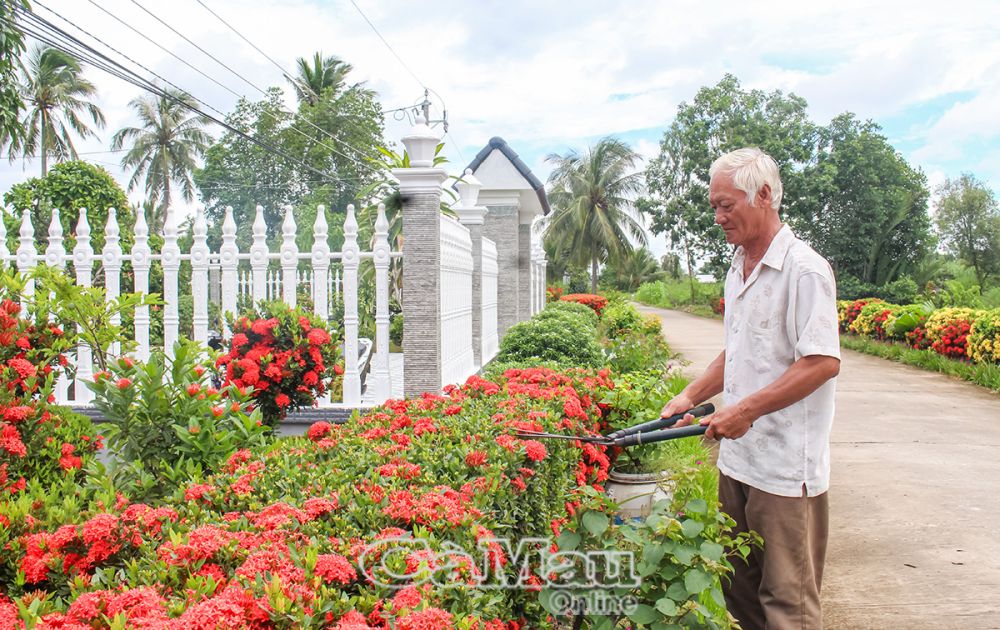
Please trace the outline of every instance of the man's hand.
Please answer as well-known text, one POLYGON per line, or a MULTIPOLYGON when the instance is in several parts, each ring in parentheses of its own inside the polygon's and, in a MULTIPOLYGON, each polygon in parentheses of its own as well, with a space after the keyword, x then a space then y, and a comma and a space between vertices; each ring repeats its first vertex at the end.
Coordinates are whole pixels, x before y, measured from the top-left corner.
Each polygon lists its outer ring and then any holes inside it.
MULTIPOLYGON (((663 408, 661 412, 661 418, 666 418, 688 410, 696 406, 685 393, 681 392, 667 403, 663 408)), ((673 427, 680 427, 689 425, 696 418, 690 414, 686 414, 683 418, 676 423, 673 427)))
POLYGON ((722 408, 710 417, 702 419, 701 424, 709 426, 705 434, 710 439, 720 440, 724 438, 737 439, 747 433, 756 419, 743 403, 722 408))

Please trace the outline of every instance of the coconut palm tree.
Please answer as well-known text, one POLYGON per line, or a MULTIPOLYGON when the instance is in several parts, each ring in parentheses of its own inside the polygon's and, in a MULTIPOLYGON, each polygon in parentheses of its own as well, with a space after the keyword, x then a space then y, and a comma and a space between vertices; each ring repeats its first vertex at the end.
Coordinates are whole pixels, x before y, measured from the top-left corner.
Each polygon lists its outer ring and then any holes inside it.
POLYGON ((654 281, 665 275, 665 272, 661 271, 659 265, 648 249, 639 246, 621 258, 610 258, 605 271, 607 279, 611 281, 616 288, 623 291, 634 291, 644 283, 654 281))
POLYGON ((615 137, 607 137, 600 140, 583 155, 575 151, 565 155, 551 154, 546 159, 556 166, 549 178, 549 199, 553 208, 553 214, 546 231, 546 239, 555 239, 559 248, 574 264, 591 265, 591 290, 597 292, 598 265, 612 257, 622 257, 633 249, 635 245, 645 246, 646 240, 640 217, 633 206, 633 200, 643 189, 643 174, 636 168, 642 158, 625 143, 615 137))
POLYGON ((82 118, 81 113, 91 119, 96 128, 104 128, 105 118, 99 107, 88 99, 97 94, 94 84, 82 76, 83 66, 74 58, 61 50, 37 44, 32 50, 22 71, 20 91, 27 110, 22 121, 25 137, 11 143, 9 156, 12 161, 18 157, 39 155, 41 159, 41 176, 47 173, 49 154, 58 159, 76 158, 77 154, 72 140, 72 131, 82 138, 97 136, 82 118))
POLYGON ((182 198, 190 203, 194 196, 194 183, 191 176, 197 161, 202 156, 213 139, 204 129, 210 120, 193 112, 188 108, 196 106, 194 99, 188 94, 172 89, 167 91, 168 96, 135 98, 129 104, 139 118, 140 126, 121 128, 112 138, 112 150, 119 150, 131 142, 131 147, 121 160, 122 167, 133 170, 128 186, 129 192, 137 187, 143 178, 149 207, 153 210, 150 220, 151 228, 157 233, 162 229, 173 194, 172 184, 179 184, 182 198))
POLYGON ((325 90, 331 90, 335 93, 340 91, 345 85, 346 76, 353 70, 353 66, 334 56, 323 57, 322 52, 316 52, 310 61, 301 57, 297 59, 298 75, 290 80, 296 92, 299 102, 311 105, 316 103, 325 90))

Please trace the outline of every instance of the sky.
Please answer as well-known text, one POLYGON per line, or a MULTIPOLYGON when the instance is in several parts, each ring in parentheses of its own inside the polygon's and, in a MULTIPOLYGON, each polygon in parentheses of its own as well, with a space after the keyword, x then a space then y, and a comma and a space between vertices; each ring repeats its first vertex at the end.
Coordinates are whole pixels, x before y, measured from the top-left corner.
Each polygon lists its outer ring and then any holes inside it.
MULTIPOLYGON (((430 87, 436 115, 446 107, 450 123, 445 152, 456 175, 493 136, 503 137, 543 182, 551 169, 545 157, 583 149, 605 135, 617 135, 648 159, 658 154, 658 143, 681 102, 692 100, 699 88, 716 84, 727 72, 736 75, 744 88, 792 92, 807 99, 811 118, 822 125, 844 110, 879 123, 888 139, 910 163, 926 172, 931 188, 968 171, 1000 192, 1000 3, 995 0, 938 2, 863 0, 755 2, 751 1, 475 0, 417 3, 389 0, 270 0, 173 0, 168 4, 143 0, 37 0, 31 3, 38 14, 66 28, 50 9, 74 25, 107 42, 220 111, 231 111, 239 95, 260 98, 259 88, 286 85, 278 66, 292 74, 296 57, 309 57, 318 50, 354 65, 351 81, 365 81, 387 110, 414 105, 430 87), (242 81, 143 11, 144 7, 250 81, 242 81), (109 12, 228 88, 212 82, 108 16, 109 12), (209 12, 207 6, 275 61, 277 66, 209 12)), ((117 164, 122 154, 107 153, 113 131, 136 123, 127 105, 139 89, 92 68, 86 75, 96 83, 107 126, 99 138, 78 142, 77 149, 126 184, 128 177, 117 164)), ((40 172, 36 160, 0 161, 0 192, 40 172)), ((398 143, 410 122, 388 115, 386 138, 398 143)), ((651 238, 650 249, 657 255, 666 248, 662 236, 651 238)), ((129 196, 140 201, 141 189, 129 196)))

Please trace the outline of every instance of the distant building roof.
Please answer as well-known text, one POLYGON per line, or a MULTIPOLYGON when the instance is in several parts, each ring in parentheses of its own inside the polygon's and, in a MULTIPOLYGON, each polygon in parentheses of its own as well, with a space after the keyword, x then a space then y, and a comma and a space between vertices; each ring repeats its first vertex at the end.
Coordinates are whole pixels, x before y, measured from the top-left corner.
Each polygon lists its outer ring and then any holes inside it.
POLYGON ((500 151, 510 162, 518 172, 529 184, 536 194, 542 210, 546 215, 550 212, 550 208, 545 191, 544 185, 531 171, 527 166, 502 138, 493 136, 488 143, 475 157, 467 167, 475 172, 478 168, 494 150, 500 151))

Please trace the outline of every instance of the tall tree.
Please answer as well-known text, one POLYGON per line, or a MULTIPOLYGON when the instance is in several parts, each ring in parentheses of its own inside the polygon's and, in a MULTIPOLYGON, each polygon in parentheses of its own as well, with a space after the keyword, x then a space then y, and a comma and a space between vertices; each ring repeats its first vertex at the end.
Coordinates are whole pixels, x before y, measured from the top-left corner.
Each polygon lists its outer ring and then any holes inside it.
POLYGON ((814 204, 797 226, 797 231, 833 264, 839 275, 847 274, 865 283, 880 285, 894 280, 919 263, 931 248, 932 237, 927 206, 928 195, 925 175, 912 168, 881 134, 878 125, 870 121, 861 122, 848 112, 835 117, 820 133, 816 163, 806 170, 809 195, 814 204))
POLYGON ((82 76, 83 68, 77 60, 63 51, 50 47, 39 45, 34 47, 23 70, 21 94, 27 108, 22 124, 24 128, 24 138, 10 144, 10 159, 14 160, 19 156, 34 156, 37 152, 41 159, 41 175, 45 177, 50 153, 59 160, 77 157, 71 131, 83 138, 97 136, 80 115, 88 117, 97 128, 104 128, 105 118, 99 107, 90 100, 97 93, 94 84, 82 76))
POLYGON ((706 268, 720 275, 728 267, 729 250, 720 228, 714 224, 714 214, 708 202, 709 167, 716 158, 729 151, 748 146, 756 146, 771 155, 780 166, 785 191, 781 209, 793 220, 808 213, 810 202, 806 195, 802 169, 814 159, 814 144, 817 130, 807 117, 805 100, 793 94, 786 95, 779 91, 743 90, 737 78, 727 74, 717 85, 700 89, 692 103, 680 103, 675 119, 662 138, 659 155, 650 162, 645 175, 650 196, 642 204, 651 217, 653 234, 665 234, 670 244, 688 251, 693 259, 707 259, 706 268))
POLYGON ((315 52, 311 60, 301 57, 297 59, 297 75, 290 80, 296 92, 299 102, 311 105, 317 104, 328 89, 335 94, 340 92, 345 85, 347 75, 353 70, 353 66, 334 56, 323 57, 322 52, 315 52))
POLYGON ((191 109, 197 102, 188 94, 170 88, 168 96, 135 98, 129 104, 138 117, 140 126, 121 128, 112 138, 112 150, 118 150, 130 143, 130 148, 121 160, 122 166, 134 170, 127 186, 130 192, 143 180, 148 204, 153 211, 149 219, 151 229, 156 233, 161 233, 172 198, 172 184, 178 183, 183 200, 193 202, 194 192, 193 171, 213 138, 203 129, 210 122, 204 116, 193 114, 191 109))
POLYGON ((622 291, 634 291, 642 284, 660 279, 667 274, 659 268, 659 264, 646 247, 637 247, 625 256, 610 259, 602 274, 602 281, 622 291))
POLYGON ((578 264, 589 264, 591 268, 591 290, 597 292, 598 265, 612 257, 626 256, 634 247, 633 242, 641 246, 646 246, 646 239, 641 220, 634 207, 634 198, 643 192, 643 174, 636 170, 642 158, 626 144, 617 138, 607 137, 600 140, 583 155, 575 151, 564 155, 552 154, 546 159, 555 165, 549 180, 549 199, 553 207, 553 215, 546 230, 546 239, 554 239, 559 252, 578 264))
POLYGON ((963 173, 959 178, 947 180, 938 190, 939 198, 936 204, 936 223, 943 242, 949 251, 974 269, 980 287, 985 287, 988 279, 994 274, 1000 273, 1000 209, 993 191, 970 173, 963 173))
POLYGON ((16 8, 27 8, 27 3, 23 0, 15 0, 11 2, 0 2, 0 149, 10 143, 20 142, 23 137, 23 128, 19 120, 20 112, 24 107, 18 87, 17 69, 19 56, 24 50, 24 35, 17 25, 16 8))

